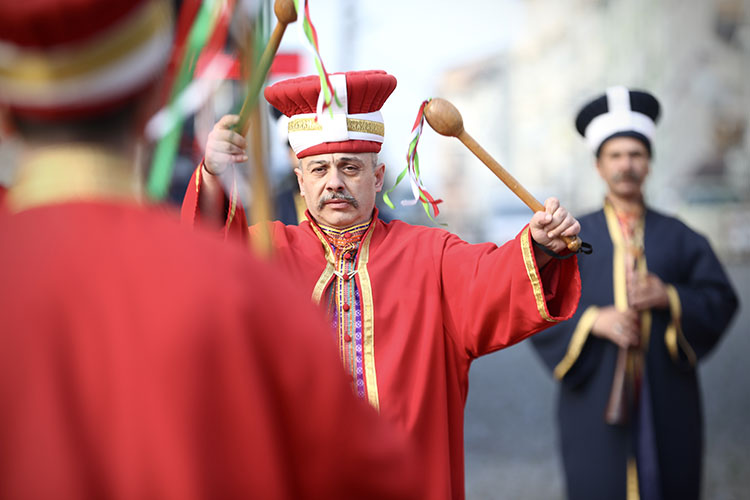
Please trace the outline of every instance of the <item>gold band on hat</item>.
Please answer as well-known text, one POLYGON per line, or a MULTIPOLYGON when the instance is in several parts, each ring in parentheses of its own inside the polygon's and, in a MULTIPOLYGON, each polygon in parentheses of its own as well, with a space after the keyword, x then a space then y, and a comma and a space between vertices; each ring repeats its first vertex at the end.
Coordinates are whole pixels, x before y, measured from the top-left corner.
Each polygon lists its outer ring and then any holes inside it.
MULTIPOLYGON (((354 132, 367 133, 384 137, 384 123, 375 121, 355 118, 351 118, 347 117, 347 131, 354 132)), ((319 121, 311 117, 306 117, 302 118, 296 118, 289 121, 288 130, 290 133, 308 131, 322 131, 323 128, 319 121)))

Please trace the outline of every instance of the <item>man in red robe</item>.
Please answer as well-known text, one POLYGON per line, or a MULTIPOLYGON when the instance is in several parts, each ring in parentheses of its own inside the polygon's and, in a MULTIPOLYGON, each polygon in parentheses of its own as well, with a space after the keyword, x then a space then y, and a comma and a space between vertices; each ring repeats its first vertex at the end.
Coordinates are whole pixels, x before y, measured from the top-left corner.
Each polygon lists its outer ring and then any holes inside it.
MULTIPOLYGON (((270 225, 277 259, 304 292, 327 309, 341 360, 351 377, 352 389, 390 421, 396 422, 413 436, 428 477, 423 490, 423 499, 459 499, 464 498, 463 415, 468 388, 468 370, 473 359, 515 343, 574 314, 581 290, 576 258, 556 259, 547 254, 566 251, 560 236, 576 236, 580 224, 554 199, 547 200, 545 212, 536 213, 515 239, 500 247, 490 243, 470 245, 445 230, 378 220, 375 196, 382 189, 385 166, 377 161, 384 130, 380 108, 396 86, 395 78, 379 70, 330 75, 339 100, 321 115, 315 113, 321 99, 319 77, 305 77, 277 83, 265 90, 266 99, 289 118, 289 141, 300 161, 296 172, 302 197, 306 200, 308 220, 298 226, 270 225)), ((238 117, 229 115, 221 119, 209 135, 205 159, 194 175, 183 204, 183 219, 191 224, 198 218, 210 220, 224 219, 224 234, 248 235, 243 211, 234 198, 223 199, 222 181, 232 182, 231 163, 245 161, 245 139, 230 129, 238 117)))
POLYGON ((164 207, 139 205, 133 154, 139 113, 154 80, 166 61, 171 42, 170 5, 166 0, 0 2, 0 106, 24 142, 23 159, 0 216, 2 278, 0 288, 0 499, 190 499, 233 498, 294 499, 413 498, 421 476, 407 441, 352 395, 318 315, 275 271, 249 257, 244 250, 216 240, 215 235, 189 231, 164 207), (112 74, 122 76, 113 87, 112 74))

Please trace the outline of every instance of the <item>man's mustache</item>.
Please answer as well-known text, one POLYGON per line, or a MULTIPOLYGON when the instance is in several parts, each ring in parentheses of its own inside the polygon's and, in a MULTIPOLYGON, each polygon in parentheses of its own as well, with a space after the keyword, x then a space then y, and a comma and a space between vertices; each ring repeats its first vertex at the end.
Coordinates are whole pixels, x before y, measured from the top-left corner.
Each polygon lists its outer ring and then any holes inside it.
POLYGON ((623 181, 623 180, 632 181, 636 182, 641 181, 641 176, 632 171, 626 171, 619 173, 615 174, 612 179, 616 182, 623 181))
POLYGON ((343 193, 337 192, 333 192, 332 194, 324 196, 320 199, 318 208, 322 210, 325 204, 329 201, 334 200, 338 200, 345 201, 351 204, 354 208, 358 208, 358 204, 357 200, 353 197, 349 195, 343 193))

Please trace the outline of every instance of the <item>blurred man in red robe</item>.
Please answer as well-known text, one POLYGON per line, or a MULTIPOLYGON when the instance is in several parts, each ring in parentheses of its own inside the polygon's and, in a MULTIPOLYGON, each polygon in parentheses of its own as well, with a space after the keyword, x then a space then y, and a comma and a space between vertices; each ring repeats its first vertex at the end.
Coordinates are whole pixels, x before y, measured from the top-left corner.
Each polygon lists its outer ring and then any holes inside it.
POLYGON ((364 403, 353 397, 318 314, 270 269, 211 235, 186 230, 166 208, 139 204, 133 153, 143 104, 171 48, 170 2, 160 0, 43 0, 0 3, 0 96, 3 113, 24 142, 24 156, 0 217, 2 279, 0 289, 0 499, 62 498, 163 499, 245 498, 290 499, 414 498, 419 476, 407 443, 364 403))
MULTIPOLYGON (((463 414, 468 388, 468 370, 473 359, 515 343, 573 314, 581 292, 576 257, 565 259, 556 252, 567 253, 561 236, 575 236, 581 226, 554 198, 546 200, 546 211, 536 213, 515 239, 500 247, 490 243, 472 245, 443 230, 380 220, 375 205, 376 194, 382 189, 385 166, 377 160, 385 132, 380 108, 396 86, 396 78, 379 70, 330 75, 339 101, 321 115, 316 115, 321 95, 318 76, 282 81, 266 89, 265 98, 289 118, 289 141, 300 161, 296 172, 301 193, 307 205, 307 220, 296 227, 273 222, 271 230, 279 263, 297 280, 298 288, 327 309, 341 358, 356 394, 413 435, 428 475, 422 495, 427 499, 460 499, 464 497, 463 414)), ((205 158, 190 184, 183 205, 183 219, 191 224, 198 218, 223 222, 225 234, 249 234, 243 211, 234 199, 225 200, 219 176, 233 176, 229 164, 245 161, 245 139, 231 130, 238 117, 230 115, 223 117, 210 133, 205 158)))

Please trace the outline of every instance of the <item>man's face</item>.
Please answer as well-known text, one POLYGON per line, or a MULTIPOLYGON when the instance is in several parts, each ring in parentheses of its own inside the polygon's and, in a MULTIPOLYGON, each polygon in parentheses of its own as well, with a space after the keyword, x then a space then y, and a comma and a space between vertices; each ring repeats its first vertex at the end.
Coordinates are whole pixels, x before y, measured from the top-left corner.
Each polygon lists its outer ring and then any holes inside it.
POLYGON ((619 198, 632 199, 640 198, 642 194, 642 185, 649 171, 650 156, 644 142, 631 137, 617 137, 607 140, 603 145, 596 163, 600 175, 607 185, 609 193, 619 198))
POLYGON ((369 220, 375 206, 376 193, 381 191, 383 185, 385 164, 377 164, 377 157, 375 153, 334 153, 306 157, 300 160, 299 168, 295 169, 301 194, 304 198, 308 209, 317 222, 336 228, 343 228, 369 220))

